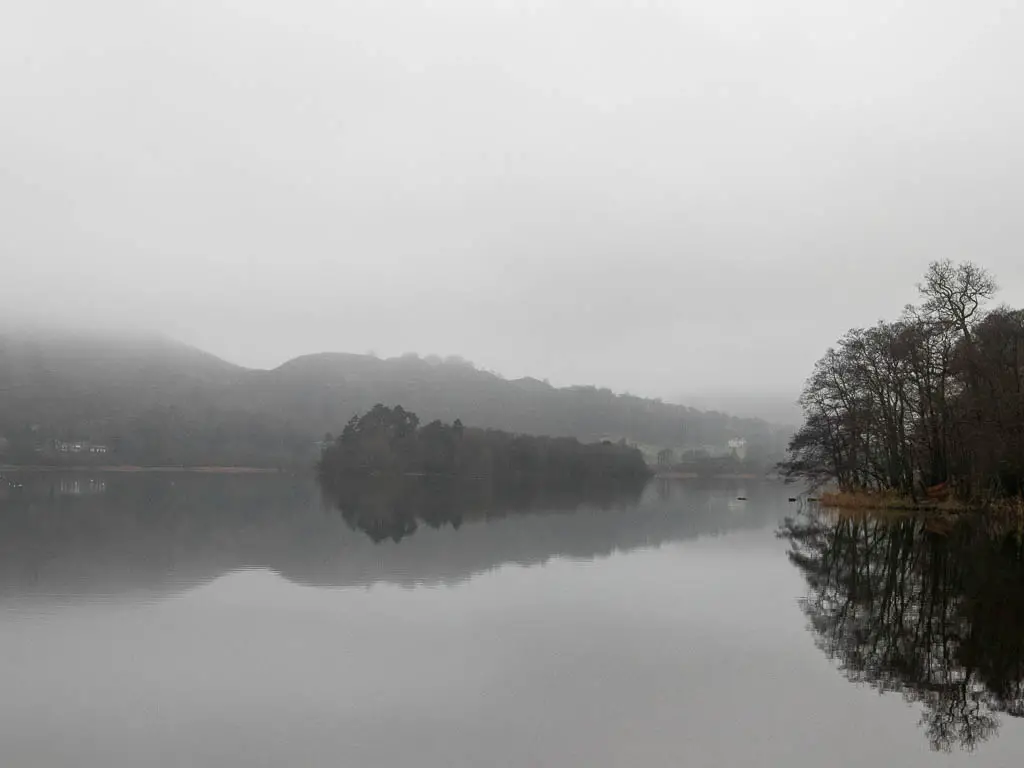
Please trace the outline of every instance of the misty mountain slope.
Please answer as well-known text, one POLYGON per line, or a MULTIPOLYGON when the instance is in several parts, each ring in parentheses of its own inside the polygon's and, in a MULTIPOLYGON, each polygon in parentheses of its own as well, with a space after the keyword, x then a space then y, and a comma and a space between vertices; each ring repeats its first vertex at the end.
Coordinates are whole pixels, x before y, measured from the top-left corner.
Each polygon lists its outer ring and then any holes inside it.
POLYGON ((311 434, 339 430, 348 419, 380 402, 389 405, 400 404, 418 414, 424 422, 435 419, 450 422, 457 418, 466 424, 531 434, 568 435, 587 441, 624 438, 644 445, 682 449, 725 445, 731 438, 746 438, 751 452, 763 456, 778 454, 788 438, 788 431, 755 418, 744 419, 628 395, 617 395, 609 390, 586 386, 557 388, 534 378, 507 380, 459 360, 425 359, 410 355, 388 359, 362 355, 324 353, 297 358, 271 371, 250 373, 228 391, 233 404, 248 410, 285 416, 293 427, 311 434))
POLYGON ((156 336, 117 337, 92 333, 54 333, 15 334, 0 332, 0 414, 18 413, 23 416, 44 417, 62 414, 95 414, 98 418, 107 413, 182 402, 194 398, 200 401, 211 389, 225 387, 238 380, 245 370, 213 355, 172 340, 156 336))
POLYGON ((22 338, 0 335, 0 433, 20 445, 22 459, 38 454, 39 445, 56 440, 88 440, 112 446, 117 461, 128 463, 237 463, 270 464, 312 462, 316 442, 326 431, 338 432, 351 417, 379 403, 400 404, 418 414, 422 421, 461 419, 465 424, 525 433, 574 436, 584 440, 625 438, 644 445, 679 448, 723 445, 733 437, 746 437, 752 451, 767 455, 777 452, 787 437, 779 429, 757 419, 742 419, 590 387, 557 388, 536 379, 507 380, 459 359, 422 358, 411 355, 386 360, 366 355, 327 353, 302 356, 271 370, 248 370, 177 342, 155 338, 116 339, 75 335, 22 338))
POLYGON ((50 463, 56 460, 81 462, 84 456, 61 456, 56 441, 85 441, 107 446, 107 453, 89 458, 97 462, 138 464, 277 463, 295 454, 310 443, 307 436, 289 428, 286 421, 272 414, 251 413, 222 403, 223 396, 247 374, 246 369, 176 341, 154 336, 119 336, 79 333, 5 333, 0 334, 0 432, 7 444, 5 459, 23 463, 50 463))
POLYGON ((174 385, 193 383, 224 384, 233 381, 246 370, 213 355, 173 340, 158 336, 117 337, 97 334, 20 334, 0 332, 0 375, 16 383, 31 383, 41 375, 75 382, 82 385, 143 385, 153 382, 174 385))
POLYGON ((417 413, 423 420, 460 418, 466 424, 534 434, 572 435, 586 441, 618 436, 649 444, 678 447, 721 443, 733 437, 749 437, 770 429, 765 422, 754 419, 740 419, 643 398, 614 394, 610 390, 587 387, 556 388, 536 380, 507 380, 463 362, 430 361, 412 356, 388 359, 346 354, 321 354, 295 359, 272 371, 251 373, 230 390, 230 398, 246 409, 287 414, 293 424, 307 430, 340 427, 353 415, 366 410, 376 403, 399 404, 417 413))

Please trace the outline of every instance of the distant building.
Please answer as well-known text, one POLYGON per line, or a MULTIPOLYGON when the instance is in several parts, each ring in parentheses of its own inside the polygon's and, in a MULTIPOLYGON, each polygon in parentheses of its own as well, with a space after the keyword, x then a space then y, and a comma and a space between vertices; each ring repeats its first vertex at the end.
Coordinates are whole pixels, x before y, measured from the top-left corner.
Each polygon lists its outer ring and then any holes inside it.
POLYGON ((728 445, 730 453, 741 461, 745 460, 747 453, 747 441, 743 438, 736 438, 729 440, 728 445))
POLYGON ((61 453, 80 454, 106 454, 109 448, 105 445, 93 443, 85 441, 55 441, 54 446, 57 452, 61 453))

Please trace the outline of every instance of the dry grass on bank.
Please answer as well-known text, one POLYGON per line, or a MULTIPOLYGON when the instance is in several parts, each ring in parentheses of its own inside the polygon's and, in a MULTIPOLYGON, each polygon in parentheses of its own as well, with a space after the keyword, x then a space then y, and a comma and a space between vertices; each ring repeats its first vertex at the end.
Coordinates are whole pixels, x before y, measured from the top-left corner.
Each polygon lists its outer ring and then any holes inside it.
POLYGON ((1024 530, 1024 497, 1017 497, 1015 498, 1002 500, 992 505, 992 510, 1004 524, 1016 526, 1018 530, 1024 530))
POLYGON ((914 500, 908 497, 893 493, 880 493, 828 491, 822 493, 817 500, 821 507, 849 512, 858 511, 885 511, 914 513, 925 512, 941 514, 951 514, 969 512, 979 512, 1008 524, 1015 522, 1024 530, 1024 497, 1017 497, 993 501, 986 503, 971 503, 953 498, 914 500))
POLYGON ((886 492, 878 493, 860 492, 828 491, 821 494, 818 500, 821 506, 845 510, 886 510, 916 512, 925 511, 946 512, 950 513, 967 511, 974 508, 970 505, 952 498, 944 500, 917 500, 894 493, 886 492))

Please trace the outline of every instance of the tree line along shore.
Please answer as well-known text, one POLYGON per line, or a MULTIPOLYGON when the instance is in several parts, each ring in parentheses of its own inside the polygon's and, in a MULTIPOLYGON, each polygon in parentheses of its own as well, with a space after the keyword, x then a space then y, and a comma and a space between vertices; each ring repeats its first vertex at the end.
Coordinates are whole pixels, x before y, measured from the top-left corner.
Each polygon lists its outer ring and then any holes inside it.
POLYGON ((986 270, 970 262, 945 261, 932 262, 919 286, 919 302, 906 307, 897 319, 850 330, 817 362, 799 398, 806 419, 789 444, 789 457, 780 467, 787 477, 830 488, 821 501, 843 506, 957 509, 1004 507, 1022 508, 1024 493, 1024 310, 991 305, 997 291, 996 281, 986 270))
POLYGON ((421 426, 417 415, 399 406, 389 407, 379 404, 363 414, 352 417, 339 436, 326 435, 318 469, 321 480, 327 485, 341 485, 355 477, 382 476, 429 476, 506 485, 581 486, 647 479, 652 474, 641 452, 624 441, 584 443, 574 438, 520 435, 493 429, 465 427, 458 418, 449 424, 436 420, 421 426))

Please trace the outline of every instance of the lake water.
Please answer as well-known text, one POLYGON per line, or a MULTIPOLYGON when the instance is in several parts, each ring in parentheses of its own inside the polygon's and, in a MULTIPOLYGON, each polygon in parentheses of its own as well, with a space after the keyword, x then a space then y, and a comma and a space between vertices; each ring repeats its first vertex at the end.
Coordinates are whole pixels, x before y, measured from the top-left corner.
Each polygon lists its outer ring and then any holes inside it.
POLYGON ((553 766, 1009 766, 1024 753, 1020 683, 1024 670, 1019 550, 1007 539, 864 521, 805 520, 792 539, 776 536, 783 518, 796 512, 787 487, 770 483, 655 482, 642 491, 590 499, 488 504, 489 514, 464 502, 371 496, 326 503, 310 479, 273 476, 108 475, 18 475, 22 489, 0 485, 0 766, 553 766))

